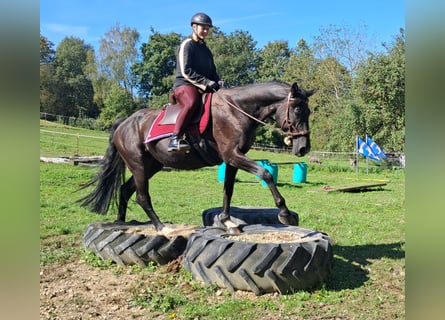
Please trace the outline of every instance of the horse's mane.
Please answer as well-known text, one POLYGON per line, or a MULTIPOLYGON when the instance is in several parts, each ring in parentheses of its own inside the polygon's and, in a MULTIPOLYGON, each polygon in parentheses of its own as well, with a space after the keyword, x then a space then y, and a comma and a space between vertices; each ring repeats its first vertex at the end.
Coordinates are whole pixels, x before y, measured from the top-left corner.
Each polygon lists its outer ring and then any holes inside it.
POLYGON ((272 81, 258 82, 256 83, 239 86, 228 89, 231 93, 242 99, 245 97, 251 96, 254 93, 258 94, 265 97, 270 97, 271 95, 279 97, 284 97, 288 93, 291 86, 283 81, 274 80, 272 81))
POLYGON ((244 90, 245 89, 255 89, 264 87, 265 88, 282 88, 289 89, 290 85, 285 82, 277 80, 271 80, 273 81, 258 82, 250 84, 243 85, 241 86, 235 87, 232 89, 236 89, 236 88, 244 90))

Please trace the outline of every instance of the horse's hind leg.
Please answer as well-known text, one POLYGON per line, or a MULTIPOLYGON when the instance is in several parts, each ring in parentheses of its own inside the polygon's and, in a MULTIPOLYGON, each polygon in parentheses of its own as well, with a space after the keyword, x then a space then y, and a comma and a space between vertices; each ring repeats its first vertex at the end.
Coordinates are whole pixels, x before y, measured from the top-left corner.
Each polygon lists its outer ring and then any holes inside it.
POLYGON ((134 183, 136 191, 136 201, 143 209, 153 224, 156 230, 160 231, 164 228, 164 224, 160 220, 154 210, 152 205, 151 198, 149 194, 149 180, 153 175, 161 170, 163 166, 162 164, 154 160, 150 161, 146 159, 142 168, 139 166, 137 170, 133 169, 133 173, 134 183))
POLYGON ((154 226, 157 231, 161 231, 164 227, 164 225, 160 220, 154 210, 152 205, 151 198, 148 192, 148 179, 144 181, 138 186, 137 184, 136 191, 137 193, 136 198, 136 202, 142 207, 154 226))
POLYGON ((118 213, 116 222, 125 222, 126 220, 126 213, 128 205, 129 200, 136 190, 135 187, 134 180, 133 176, 123 184, 120 189, 118 213))

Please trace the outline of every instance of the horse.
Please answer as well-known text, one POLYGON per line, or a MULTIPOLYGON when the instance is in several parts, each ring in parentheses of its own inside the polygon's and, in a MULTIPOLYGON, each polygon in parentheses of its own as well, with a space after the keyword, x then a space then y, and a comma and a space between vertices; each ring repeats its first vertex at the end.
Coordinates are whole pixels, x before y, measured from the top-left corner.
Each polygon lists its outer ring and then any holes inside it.
POLYGON ((128 200, 136 192, 135 200, 143 209, 158 233, 162 231, 165 227, 154 210, 151 200, 148 181, 164 167, 179 169, 195 169, 225 163, 225 178, 223 190, 223 203, 221 212, 217 217, 221 227, 232 233, 239 233, 238 225, 230 219, 230 207, 236 175, 239 169, 246 171, 265 181, 272 194, 278 213, 278 222, 287 225, 298 225, 298 218, 291 214, 283 197, 275 186, 272 175, 255 161, 245 156, 255 141, 257 126, 266 124, 264 120, 275 117, 274 129, 281 130, 285 137, 285 142, 292 143, 292 153, 301 158, 310 151, 309 110, 308 98, 318 90, 304 90, 296 82, 291 85, 280 81, 270 81, 229 88, 222 88, 211 95, 211 114, 208 126, 198 139, 193 141, 191 152, 167 152, 169 137, 147 143, 144 139, 148 130, 160 113, 160 109, 147 108, 138 110, 127 118, 117 120, 110 130, 109 145, 101 162, 99 172, 81 188, 97 185, 92 192, 78 201, 93 212, 103 214, 107 212, 112 201, 116 203, 118 210, 116 223, 125 223, 128 200), (125 171, 127 167, 133 176, 125 181, 125 171))

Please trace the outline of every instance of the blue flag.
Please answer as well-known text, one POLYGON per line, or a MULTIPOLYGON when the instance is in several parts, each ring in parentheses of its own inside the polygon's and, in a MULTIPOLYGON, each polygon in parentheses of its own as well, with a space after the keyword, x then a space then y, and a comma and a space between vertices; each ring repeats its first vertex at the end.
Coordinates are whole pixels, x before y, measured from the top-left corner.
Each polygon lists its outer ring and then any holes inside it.
POLYGON ((369 145, 374 154, 380 158, 386 159, 387 157, 386 155, 382 150, 371 138, 367 137, 367 142, 366 140, 367 145, 369 145))
POLYGON ((381 160, 377 155, 375 155, 371 148, 363 139, 359 138, 358 137, 357 144, 358 153, 362 154, 362 155, 378 162, 382 161, 381 160))

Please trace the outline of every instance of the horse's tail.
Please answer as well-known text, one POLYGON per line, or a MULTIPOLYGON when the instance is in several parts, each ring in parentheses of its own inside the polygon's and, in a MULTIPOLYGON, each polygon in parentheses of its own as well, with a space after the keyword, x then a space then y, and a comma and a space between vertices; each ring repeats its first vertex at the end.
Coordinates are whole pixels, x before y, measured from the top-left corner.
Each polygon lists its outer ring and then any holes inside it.
POLYGON ((108 210, 111 202, 118 204, 118 199, 120 192, 120 188, 125 178, 125 164, 118 152, 113 142, 113 136, 116 129, 126 118, 122 118, 117 120, 113 125, 110 130, 109 145, 103 158, 100 163, 100 170, 90 181, 82 185, 80 189, 83 189, 96 184, 95 188, 91 193, 77 201, 83 207, 87 208, 93 212, 101 214, 105 214, 108 210))

